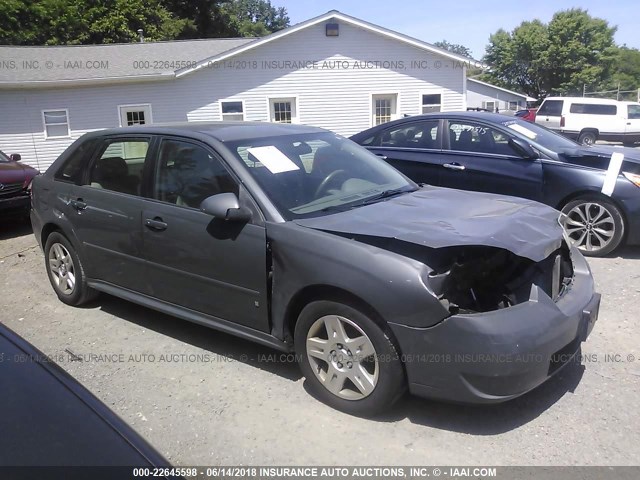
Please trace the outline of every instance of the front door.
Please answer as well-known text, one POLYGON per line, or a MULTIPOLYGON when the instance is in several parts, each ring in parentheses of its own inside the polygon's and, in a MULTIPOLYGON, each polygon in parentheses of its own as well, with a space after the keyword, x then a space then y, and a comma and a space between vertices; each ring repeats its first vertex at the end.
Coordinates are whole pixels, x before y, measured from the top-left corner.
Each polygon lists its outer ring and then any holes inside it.
POLYGON ((542 200, 543 182, 543 171, 540 159, 523 159, 509 144, 510 134, 484 124, 471 121, 449 120, 446 126, 447 134, 444 135, 445 147, 443 151, 440 177, 442 186, 467 190, 496 193, 538 200, 542 200))
POLYGON ((145 174, 149 164, 147 159, 151 141, 150 137, 131 137, 121 138, 116 137, 104 140, 90 164, 82 185, 71 186, 67 214, 77 235, 82 241, 82 250, 88 261, 85 262, 88 277, 142 293, 148 293, 148 285, 146 281, 144 256, 142 252, 141 218, 144 201, 142 197, 145 174))
POLYGON ((204 199, 214 194, 231 192, 240 196, 240 202, 252 202, 246 192, 229 172, 219 156, 208 147, 198 143, 174 138, 163 138, 159 147, 154 174, 153 201, 147 204, 142 214, 143 240, 153 297, 211 316, 241 324, 262 331, 268 332, 266 232, 259 217, 246 224, 222 221, 200 211, 199 206, 204 199))

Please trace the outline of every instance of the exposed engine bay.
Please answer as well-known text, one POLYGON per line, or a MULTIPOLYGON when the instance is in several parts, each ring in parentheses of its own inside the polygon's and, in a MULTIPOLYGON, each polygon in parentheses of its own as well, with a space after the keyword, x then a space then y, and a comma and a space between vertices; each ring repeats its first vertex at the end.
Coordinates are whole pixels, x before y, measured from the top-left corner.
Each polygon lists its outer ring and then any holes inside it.
POLYGON ((349 237, 420 261, 432 269, 425 281, 446 309, 452 314, 466 314, 492 311, 510 307, 529 300, 532 286, 536 285, 555 301, 567 291, 573 279, 573 270, 569 247, 562 241, 562 246, 540 262, 519 256, 505 249, 485 246, 456 246, 440 248, 431 248, 397 240, 366 236, 354 236, 349 237))

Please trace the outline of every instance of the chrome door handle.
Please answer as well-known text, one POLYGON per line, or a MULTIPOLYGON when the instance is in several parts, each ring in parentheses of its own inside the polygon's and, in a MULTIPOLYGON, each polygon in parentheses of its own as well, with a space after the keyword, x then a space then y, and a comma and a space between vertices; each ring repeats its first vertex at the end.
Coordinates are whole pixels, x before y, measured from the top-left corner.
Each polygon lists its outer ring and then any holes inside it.
POLYGON ((87 208, 87 204, 81 199, 76 199, 78 200, 71 200, 69 201, 69 205, 78 211, 79 211, 83 210, 87 208))
POLYGON ((386 155, 382 154, 377 154, 375 155, 384 160, 387 160, 388 157, 386 155))
POLYGON ((444 167, 452 170, 461 171, 465 170, 467 168, 463 165, 462 165, 455 163, 447 163, 442 166, 444 167))
POLYGON ((161 231, 166 230, 168 226, 167 223, 163 222, 161 218, 157 217, 153 219, 145 219, 144 225, 148 228, 155 231, 161 231))

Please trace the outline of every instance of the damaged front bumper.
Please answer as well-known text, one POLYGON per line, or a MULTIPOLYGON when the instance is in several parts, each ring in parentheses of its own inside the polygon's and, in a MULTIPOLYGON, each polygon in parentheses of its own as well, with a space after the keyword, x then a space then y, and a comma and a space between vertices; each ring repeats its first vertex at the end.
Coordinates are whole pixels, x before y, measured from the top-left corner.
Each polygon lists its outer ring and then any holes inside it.
POLYGON ((540 288, 533 286, 529 300, 507 308, 480 313, 453 315, 432 327, 418 328, 393 323, 389 324, 399 343, 409 382, 410 391, 419 396, 466 403, 495 403, 515 398, 538 386, 556 373, 573 358, 591 331, 598 316, 600 297, 594 290, 593 278, 584 257, 573 246, 570 253, 573 260, 574 277, 570 288, 555 302, 540 288))

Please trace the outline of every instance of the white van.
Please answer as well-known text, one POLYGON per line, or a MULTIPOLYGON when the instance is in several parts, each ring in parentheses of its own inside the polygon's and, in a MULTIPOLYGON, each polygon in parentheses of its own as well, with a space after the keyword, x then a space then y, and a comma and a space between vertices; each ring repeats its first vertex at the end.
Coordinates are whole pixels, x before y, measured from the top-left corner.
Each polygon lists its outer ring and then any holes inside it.
POLYGON ((535 122, 586 145, 591 145, 597 140, 620 142, 630 146, 640 141, 640 102, 627 102, 605 99, 574 97, 548 97, 543 102, 537 112, 535 122))

